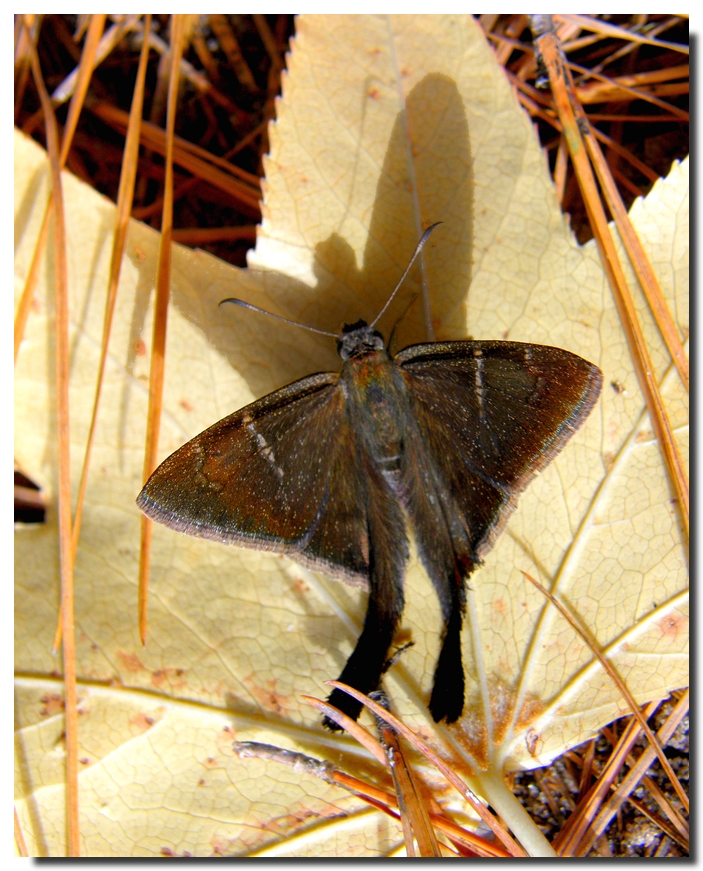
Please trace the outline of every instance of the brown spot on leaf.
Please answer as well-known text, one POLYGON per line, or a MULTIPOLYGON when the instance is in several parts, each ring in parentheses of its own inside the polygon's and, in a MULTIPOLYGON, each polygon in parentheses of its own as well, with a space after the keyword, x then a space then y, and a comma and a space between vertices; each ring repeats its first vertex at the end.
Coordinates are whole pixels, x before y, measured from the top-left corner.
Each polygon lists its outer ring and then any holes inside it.
POLYGON ((210 841, 213 854, 218 856, 225 855, 229 852, 231 843, 229 840, 220 836, 216 835, 210 841))
POLYGON ((137 339, 134 343, 134 351, 136 356, 141 357, 146 356, 146 346, 145 342, 141 339, 137 339))
POLYGON ((186 398, 181 398, 179 401, 179 405, 187 412, 193 412, 193 406, 186 398))
POLYGON ((657 622, 663 637, 676 638, 682 633, 688 632, 688 616, 680 613, 676 613, 667 615, 657 622))
POLYGON ((526 738, 526 743, 529 754, 536 758, 539 754, 543 745, 543 741, 540 737, 538 732, 531 728, 527 733, 526 738))
POLYGON ((507 606, 505 601, 501 598, 493 599, 492 606, 494 611, 501 615, 505 615, 507 611, 507 606))
POLYGON ((179 668, 156 669, 152 674, 151 682, 154 687, 161 689, 167 683, 171 689, 182 689, 187 682, 181 678, 185 671, 179 668))
POLYGON ((40 715, 45 717, 52 716, 64 712, 65 708, 65 703, 63 697, 59 694, 45 694, 40 701, 44 707, 40 711, 40 715))
POLYGON ((117 655, 121 662, 123 668, 127 671, 134 673, 144 669, 144 666, 135 653, 129 653, 118 649, 117 655))
POLYGON ((307 594, 310 590, 309 586, 303 579, 299 578, 295 578, 292 585, 295 592, 301 595, 307 594))
POLYGON ((152 717, 140 712, 132 718, 130 719, 130 723, 134 726, 141 732, 145 732, 152 727, 155 721, 152 717))
POLYGON ((262 708, 280 715, 288 712, 291 696, 283 696, 276 691, 276 679, 271 679, 267 681, 267 687, 263 687, 256 683, 253 675, 249 675, 244 681, 252 695, 262 708))

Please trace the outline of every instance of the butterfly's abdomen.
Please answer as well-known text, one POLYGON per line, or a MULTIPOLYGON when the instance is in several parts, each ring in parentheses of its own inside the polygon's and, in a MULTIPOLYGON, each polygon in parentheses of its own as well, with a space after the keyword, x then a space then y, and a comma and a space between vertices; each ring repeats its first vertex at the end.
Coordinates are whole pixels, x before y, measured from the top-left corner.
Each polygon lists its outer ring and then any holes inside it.
POLYGON ((365 450, 392 489, 396 491, 400 483, 404 436, 410 406, 407 387, 395 364, 383 349, 345 362, 340 380, 347 403, 348 422, 365 450))

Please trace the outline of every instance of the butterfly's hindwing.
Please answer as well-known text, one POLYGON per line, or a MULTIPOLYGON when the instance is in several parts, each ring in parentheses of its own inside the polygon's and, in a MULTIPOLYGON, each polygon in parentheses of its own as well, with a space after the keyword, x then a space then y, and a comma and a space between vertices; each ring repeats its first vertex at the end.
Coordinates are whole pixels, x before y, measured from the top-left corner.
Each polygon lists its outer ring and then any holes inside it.
POLYGON ((492 543, 516 503, 516 498, 535 474, 550 462, 588 415, 600 391, 602 376, 598 369, 578 356, 557 348, 505 342, 453 342, 411 346, 396 356, 407 381, 424 446, 435 464, 441 468, 446 485, 468 525, 475 554, 479 557, 492 543))

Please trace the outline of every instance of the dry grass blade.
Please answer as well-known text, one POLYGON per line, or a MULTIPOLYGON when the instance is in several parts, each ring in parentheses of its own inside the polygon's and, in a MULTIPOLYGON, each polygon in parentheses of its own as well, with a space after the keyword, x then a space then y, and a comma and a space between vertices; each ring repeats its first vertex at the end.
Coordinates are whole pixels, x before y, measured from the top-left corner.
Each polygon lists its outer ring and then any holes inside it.
POLYGON ((69 337, 68 286, 65 223, 61 175, 58 127, 49 96, 44 83, 36 50, 31 46, 31 60, 32 72, 40 97, 45 119, 50 160, 54 209, 54 254, 56 281, 56 361, 57 435, 59 462, 59 482, 58 505, 61 588, 61 605, 63 620, 63 664, 65 695, 67 819, 69 856, 80 856, 77 774, 78 770, 77 703, 74 617, 73 556, 71 526, 71 495, 69 387, 69 337))
POLYGON ((43 264, 47 241, 51 215, 53 210, 53 199, 50 194, 46 207, 45 213, 32 260, 15 318, 14 327, 14 360, 16 364, 26 325, 32 306, 35 290, 39 276, 40 270, 43 264))
MULTIPOLYGON (((59 157, 59 164, 62 169, 65 164, 95 62, 95 56, 104 24, 105 16, 100 14, 92 19, 76 78, 77 90, 70 106, 59 157)), ((42 226, 20 304, 15 318, 14 337, 14 358, 16 362, 31 305, 40 267, 43 260, 48 234, 48 229, 53 203, 53 196, 47 204, 42 226)), ((25 26, 22 32, 28 35, 24 39, 29 40, 29 27, 25 26)), ((60 627, 59 629, 55 649, 60 645, 60 627)))
MULTIPOLYGON (((678 841, 685 849, 689 850, 689 833, 688 826, 683 825, 679 815, 651 777, 646 776, 641 780, 649 795, 657 804, 671 824, 666 823, 661 817, 656 817, 646 808, 642 802, 638 804, 642 806, 642 812, 652 817, 662 829, 666 831, 672 839, 678 841)), ((634 804, 636 800, 630 795, 629 800, 634 804)))
MULTIPOLYGON (((619 233, 668 350, 688 391, 689 388, 689 365, 673 319, 664 300, 661 288, 652 268, 650 261, 635 231, 610 172, 604 156, 593 136, 586 136, 585 141, 610 211, 616 222, 619 233)), ((588 119, 585 113, 578 112, 579 116, 591 131, 588 119)))
POLYGON ((30 71, 30 44, 35 44, 38 30, 38 16, 28 14, 23 16, 17 16, 15 20, 15 119, 16 123, 23 100, 30 71))
POLYGON ((685 809, 689 809, 688 799, 665 754, 658 740, 650 728, 638 705, 624 682, 612 664, 588 635, 580 626, 577 620, 564 605, 535 579, 525 572, 521 572, 559 611, 569 624, 581 637, 596 657, 615 684, 630 708, 641 729, 644 732, 685 809))
MULTIPOLYGON (((295 770, 311 774, 329 783, 333 783, 353 793, 399 821, 398 800, 395 794, 360 779, 340 770, 330 762, 317 759, 295 751, 257 742, 234 742, 234 751, 242 758, 249 757, 275 761, 289 766, 295 770)), ((494 842, 490 842, 453 822, 440 813, 429 809, 429 817, 433 826, 443 833, 463 851, 467 849, 473 854, 480 856, 507 858, 511 855, 494 842)))
POLYGON ((672 96, 682 93, 688 93, 688 85, 662 87, 651 90, 640 88, 631 87, 619 80, 615 80, 573 63, 569 63, 568 68, 585 76, 595 78, 597 82, 589 85, 573 86, 574 92, 580 103, 584 104, 627 99, 636 99, 643 100, 673 114, 681 121, 689 121, 689 114, 658 98, 657 94, 672 96))
MULTIPOLYGON (((174 15, 172 19, 169 87, 168 94, 164 207, 163 211, 158 265, 149 390, 149 404, 147 424, 147 440, 144 463, 144 481, 156 467, 165 367, 165 353, 168 306, 170 294, 172 226, 173 212, 173 158, 175 118, 177 103, 180 64, 184 38, 184 23, 182 15, 174 15)), ((151 523, 144 515, 141 519, 141 540, 139 586, 139 627, 142 643, 146 643, 149 563, 152 527, 151 523)))
POLYGON ((96 56, 106 17, 105 13, 91 16, 87 35, 79 66, 77 70, 77 78, 64 130, 60 161, 61 166, 64 166, 68 155, 96 61, 96 56))
MULTIPOLYGON (((181 60, 180 75, 186 79, 197 89, 208 96, 224 109, 235 117, 239 123, 245 120, 245 115, 235 103, 211 84, 205 76, 198 72, 189 62, 182 58, 181 60)), ((169 53, 169 46, 154 33, 149 33, 148 38, 151 47, 164 56, 169 53)))
MULTIPOLYGON (((100 64, 113 50, 116 46, 129 31, 137 28, 139 23, 140 15, 124 16, 107 31, 100 41, 95 54, 95 65, 100 64)), ((79 66, 70 74, 52 94, 52 103, 57 106, 69 99, 73 94, 78 85, 78 81, 81 74, 81 67, 79 66)))
MULTIPOLYGON (((626 148, 596 128, 593 128, 593 134, 598 140, 606 145, 611 150, 626 161, 652 183, 658 180, 659 176, 626 148)), ((628 178, 630 191, 637 196, 641 195, 639 189, 631 183, 628 178)))
MULTIPOLYGON (((545 97, 525 82, 521 82, 507 69, 508 77, 514 82, 518 90, 518 98, 523 106, 528 110, 533 117, 538 117, 550 125, 555 131, 562 132, 562 125, 548 102, 542 103, 545 97)), ((643 175, 651 182, 656 182, 660 176, 629 150, 594 126, 591 131, 596 138, 643 175)), ((622 176, 623 182, 635 196, 640 196, 641 192, 626 176, 622 176)), ((644 123, 652 123, 655 119, 650 116, 626 116, 628 121, 640 120, 644 123)), ((624 116, 604 116, 612 120, 622 121, 624 116)), ((590 120, 594 120, 603 116, 593 114, 585 116, 590 120)), ((557 180, 557 172, 555 168, 555 183, 559 191, 560 186, 557 180)), ((669 120, 679 120, 672 116, 669 120)), ((562 171, 564 175, 566 171, 565 165, 562 171)))
MULTIPOLYGON (((690 848, 689 841, 685 834, 681 833, 677 827, 668 823, 665 819, 649 810, 645 803, 631 796, 628 799, 631 804, 640 811, 641 814, 651 820, 666 836, 680 844, 687 852, 690 848)), ((656 786, 644 778, 643 783, 652 797, 656 796, 656 786)))
MULTIPOLYGON (((580 855, 585 855, 592 845, 605 830, 624 802, 628 800, 634 790, 642 779, 655 758, 655 749, 650 744, 643 752, 594 820, 583 834, 580 842, 574 847, 580 855)), ((689 694, 687 690, 683 697, 677 704, 665 723, 657 732, 657 738, 661 746, 664 746, 688 711, 689 694)))
POLYGON ((302 699, 324 715, 328 717, 346 731, 373 756, 385 768, 389 768, 389 762, 386 754, 380 742, 375 738, 363 727, 335 707, 326 702, 303 694, 302 699))
MULTIPOLYGON (((123 16, 120 21, 113 25, 101 39, 95 54, 95 62, 90 69, 101 63, 122 39, 129 30, 137 27, 140 15, 123 16)), ((80 64, 70 73, 64 79, 51 96, 52 106, 58 107, 67 101, 75 92, 78 82, 81 66, 80 64)), ((22 128, 27 135, 31 135, 41 123, 43 115, 41 109, 23 123, 22 128)))
POLYGON ((557 40, 549 21, 537 18, 533 26, 536 36, 536 40, 548 73, 556 106, 563 126, 569 150, 604 266, 628 341, 640 383, 658 440, 676 492, 687 535, 689 528, 689 492, 685 472, 654 374, 647 347, 610 232, 569 94, 573 89, 557 40))
MULTIPOLYGON (((61 169, 65 165, 85 99, 95 63, 101 35, 104 28, 106 15, 97 15, 90 18, 87 35, 79 66, 76 71, 77 75, 64 131, 60 161, 61 169)), ((87 471, 95 421, 94 419, 89 435, 86 450, 86 454, 75 512, 72 534, 73 558, 75 562, 82 517, 82 510, 87 482, 87 471)), ((62 615, 60 611, 53 646, 55 651, 60 647, 62 635, 62 615)), ((103 361, 98 383, 100 384, 104 367, 103 361)), ((106 353, 106 344, 103 349, 103 358, 106 353)))
POLYGON ((258 88, 251 71, 243 56, 238 40, 224 15, 210 15, 209 20, 210 26, 236 75, 239 82, 246 88, 252 92, 256 92, 258 88))
POLYGON ((514 856, 526 856, 525 852, 509 834, 503 829, 498 821, 444 760, 421 738, 390 713, 371 699, 354 689, 337 681, 328 681, 329 685, 342 690, 363 703, 377 716, 385 721, 404 737, 437 768, 491 829, 495 835, 514 856))
MULTIPOLYGON (((377 717, 376 722, 381 742, 386 752, 396 792, 404 834, 407 855, 414 858, 418 852, 421 857, 441 857, 441 852, 422 797, 406 759, 396 732, 384 721, 377 717), (417 853, 414 847, 417 842, 417 853)), ((378 691, 372 695, 384 708, 389 709, 390 703, 384 691, 378 691)))
MULTIPOLYGON (((261 135, 264 125, 259 125, 243 138, 221 158, 232 172, 250 175, 229 163, 230 159, 261 135)), ((155 202, 147 206, 134 209, 132 215, 135 219, 146 220, 155 215, 160 214, 163 207, 163 198, 158 198, 155 202)), ((174 191, 174 201, 178 200, 187 192, 195 188, 204 181, 196 176, 180 184, 174 191)), ((235 231, 239 228, 231 227, 216 228, 222 233, 216 238, 220 239, 229 238, 248 238, 248 236, 239 237, 234 235, 229 236, 225 235, 227 231, 235 231)), ((252 245, 256 240, 255 226, 252 231, 252 245)), ((178 240, 176 234, 183 231, 174 230, 174 241, 178 240)), ((258 184, 259 176, 252 176, 258 184)), ((201 244, 203 240, 199 239, 197 243, 201 244)), ((214 157, 210 153, 209 160, 214 157)), ((192 228, 198 230, 205 228, 192 228)))
MULTIPOLYGON (((598 779, 583 796, 555 840, 553 845, 561 856, 575 856, 584 835, 590 830, 593 821, 601 809, 602 804, 619 774, 625 761, 641 731, 638 723, 634 718, 619 739, 598 779)), ((648 718, 656 709, 659 703, 655 702, 649 704, 645 709, 644 716, 648 718)))
POLYGON ((560 13, 554 15, 554 21, 572 23, 582 29, 623 40, 652 45, 687 54, 689 53, 688 47, 675 43, 670 43, 644 36, 630 30, 612 25, 600 20, 586 16, 560 13))
POLYGON ((234 227, 199 228, 173 230, 173 241, 190 246, 199 246, 218 241, 234 241, 247 240, 253 244, 256 240, 257 225, 246 225, 234 227))
MULTIPOLYGON (((59 161, 62 169, 65 165, 93 70, 96 62, 96 55, 99 51, 99 40, 104 27, 105 15, 98 15, 91 19, 80 64, 72 75, 72 85, 69 93, 73 95, 64 132, 59 161)), ((31 305, 40 266, 43 259, 47 238, 48 228, 53 202, 51 198, 48 203, 35 252, 15 320, 14 339, 14 356, 16 361, 31 305)), ((54 649, 60 645, 60 619, 54 649)))
POLYGON ((580 802, 588 792, 593 774, 593 765, 595 757, 595 749, 596 745, 595 738, 587 743, 587 749, 582 761, 583 765, 579 782, 578 801, 580 802))
MULTIPOLYGON (((88 478, 91 452, 93 443, 115 307, 122 259, 124 253, 132 205, 138 162, 139 136, 143 108, 144 88, 148 54, 148 45, 143 43, 127 133, 117 205, 116 223, 110 267, 110 273, 95 396, 77 501, 73 533, 73 546, 75 555, 80 534, 83 507, 88 478)), ((146 15, 145 28, 149 29, 151 15, 146 15)))
MULTIPOLYGON (((221 159, 209 154, 178 137, 174 137, 173 161, 180 166, 229 196, 243 209, 255 217, 259 217, 261 194, 256 178, 221 159), (231 175, 243 176, 246 181, 241 181, 231 175), (227 170, 222 171, 215 163, 227 170)), ((163 156, 166 152, 167 146, 165 132, 155 124, 144 121, 141 132, 142 143, 163 156)), ((96 116, 120 130, 126 129, 128 120, 126 114, 117 108, 92 102, 89 107, 96 116)))
POLYGON ((28 857, 28 851, 15 805, 13 809, 14 813, 14 835, 17 851, 20 857, 28 857))
MULTIPOLYGON (((135 88, 135 100, 123 160, 123 169, 118 198, 118 213, 115 233, 102 342, 101 355, 98 371, 96 393, 76 505, 72 534, 73 557, 75 561, 81 528, 83 507, 87 485, 91 453, 95 430, 102 382, 104 374, 121 264, 126 238, 136 175, 139 140, 139 125, 142 113, 144 81, 148 51, 143 51, 135 88)), ((61 167, 65 164, 70 150, 71 142, 85 98, 94 64, 98 41, 104 25, 104 16, 91 17, 86 42, 79 67, 75 91, 72 96, 66 128, 67 138, 63 141, 61 167)), ((62 631, 62 621, 60 613, 53 647, 56 651, 61 643, 62 631)))

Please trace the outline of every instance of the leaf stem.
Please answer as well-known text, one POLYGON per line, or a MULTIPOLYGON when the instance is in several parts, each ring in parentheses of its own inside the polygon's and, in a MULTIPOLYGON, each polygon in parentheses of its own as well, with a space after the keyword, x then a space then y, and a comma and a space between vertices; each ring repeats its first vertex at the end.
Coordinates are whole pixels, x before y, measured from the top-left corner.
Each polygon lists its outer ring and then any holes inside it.
POLYGON ((547 839, 508 787, 503 778, 492 771, 483 771, 468 780, 477 793, 485 798, 491 806, 509 826, 516 839, 527 852, 530 857, 555 858, 557 855, 547 839))

